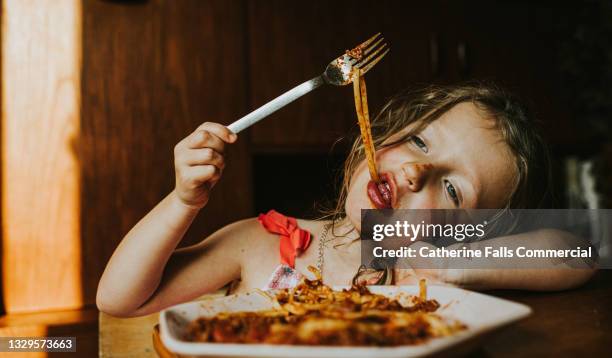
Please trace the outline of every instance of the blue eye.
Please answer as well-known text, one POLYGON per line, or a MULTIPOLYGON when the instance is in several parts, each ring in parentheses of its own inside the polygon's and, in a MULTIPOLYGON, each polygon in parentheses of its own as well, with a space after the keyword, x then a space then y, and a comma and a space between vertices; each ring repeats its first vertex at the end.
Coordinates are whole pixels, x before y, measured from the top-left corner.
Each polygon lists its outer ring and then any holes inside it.
POLYGON ((417 136, 412 136, 410 139, 415 145, 425 153, 429 152, 428 151, 428 148, 424 141, 419 137, 417 136))
POLYGON ((448 194, 451 198, 456 206, 459 206, 459 199, 455 188, 449 181, 445 180, 444 183, 446 190, 448 194))

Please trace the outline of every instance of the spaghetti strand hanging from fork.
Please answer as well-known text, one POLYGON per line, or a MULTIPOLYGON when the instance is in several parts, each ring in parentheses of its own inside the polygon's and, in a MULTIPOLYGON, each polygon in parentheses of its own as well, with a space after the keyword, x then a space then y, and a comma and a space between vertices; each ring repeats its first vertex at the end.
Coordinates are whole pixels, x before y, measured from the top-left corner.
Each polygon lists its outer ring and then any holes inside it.
POLYGON ((353 73, 353 88, 355 104, 359 125, 361 135, 368 167, 371 179, 378 183, 380 180, 378 173, 376 164, 375 149, 372 137, 367 98, 367 92, 365 80, 360 69, 356 69, 353 73))

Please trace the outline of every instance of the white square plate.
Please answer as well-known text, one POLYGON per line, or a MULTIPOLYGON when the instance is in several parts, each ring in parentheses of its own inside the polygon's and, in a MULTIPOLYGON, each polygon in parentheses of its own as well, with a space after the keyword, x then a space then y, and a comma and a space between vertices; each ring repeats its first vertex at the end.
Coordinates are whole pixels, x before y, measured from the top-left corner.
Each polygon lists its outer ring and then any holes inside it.
MULTIPOLYGON (((459 320, 469 327, 465 330, 451 336, 432 339, 423 344, 409 346, 387 347, 347 347, 272 345, 266 344, 240 344, 198 343, 186 341, 182 338, 185 327, 190 322, 201 316, 213 316, 220 312, 245 311, 254 311, 272 308, 273 304, 269 297, 260 292, 254 292, 177 305, 163 310, 160 314, 161 339, 165 346, 174 353, 196 356, 267 357, 284 357, 301 358, 306 357, 329 358, 345 358, 375 357, 388 358, 419 357, 436 353, 511 323, 528 316, 532 311, 528 306, 486 295, 453 287, 437 286, 428 285, 428 298, 436 299, 441 306, 437 313, 446 318, 459 320)), ((400 297, 405 294, 418 295, 418 286, 370 286, 372 292, 394 297, 400 297)))

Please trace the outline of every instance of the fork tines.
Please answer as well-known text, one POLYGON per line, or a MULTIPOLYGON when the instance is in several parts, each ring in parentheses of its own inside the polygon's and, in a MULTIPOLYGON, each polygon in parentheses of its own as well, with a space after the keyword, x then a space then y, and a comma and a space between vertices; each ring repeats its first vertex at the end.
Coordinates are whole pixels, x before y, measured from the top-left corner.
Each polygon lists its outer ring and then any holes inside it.
MULTIPOLYGON (((352 65, 360 69, 362 74, 364 74, 368 71, 375 65, 389 52, 389 48, 384 40, 384 38, 379 32, 361 44, 356 47, 353 51, 357 50, 361 56, 357 57, 353 56, 352 65)), ((349 51, 350 56, 351 51, 349 51)))

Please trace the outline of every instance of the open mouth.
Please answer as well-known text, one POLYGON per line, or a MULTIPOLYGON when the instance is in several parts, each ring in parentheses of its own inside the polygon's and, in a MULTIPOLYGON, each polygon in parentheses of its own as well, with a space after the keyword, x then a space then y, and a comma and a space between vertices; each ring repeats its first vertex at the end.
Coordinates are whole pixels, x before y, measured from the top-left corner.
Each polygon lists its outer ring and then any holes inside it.
POLYGON ((386 174, 381 174, 379 183, 372 180, 370 180, 367 186, 367 193, 370 200, 374 206, 378 209, 387 209, 392 208, 393 200, 393 192, 391 187, 390 180, 386 174))

